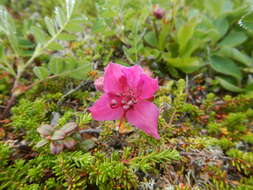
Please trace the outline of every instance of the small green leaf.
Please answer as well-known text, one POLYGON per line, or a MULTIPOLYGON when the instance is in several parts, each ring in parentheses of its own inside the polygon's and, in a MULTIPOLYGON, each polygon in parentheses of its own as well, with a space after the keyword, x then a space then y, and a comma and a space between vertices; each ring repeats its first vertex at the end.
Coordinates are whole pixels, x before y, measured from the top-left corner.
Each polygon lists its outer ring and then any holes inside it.
POLYGON ((51 36, 54 36, 56 34, 56 30, 54 21, 50 18, 49 17, 45 17, 45 23, 47 27, 47 29, 51 36))
POLYGON ((64 48, 58 43, 54 41, 50 43, 47 48, 50 50, 55 51, 63 50, 64 48))
POLYGON ((221 46, 234 47, 235 47, 242 44, 242 43, 246 41, 248 37, 247 36, 244 32, 239 32, 233 31, 227 36, 226 37, 219 45, 221 46))
POLYGON ((63 60, 59 58, 54 58, 55 57, 51 58, 51 59, 48 65, 50 72, 54 74, 59 74, 64 71, 64 64, 63 60))
POLYGON ((245 91, 243 89, 236 86, 232 83, 227 80, 223 77, 216 77, 216 80, 218 80, 222 87, 226 89, 227 90, 234 92, 241 92, 245 91))
POLYGON ((50 72, 44 67, 40 67, 42 66, 38 67, 34 67, 33 72, 34 70, 35 75, 40 79, 42 80, 47 78, 50 74, 50 72))
POLYGON ((61 35, 60 33, 57 39, 60 40, 72 41, 76 40, 77 37, 75 36, 77 35, 65 33, 61 33, 61 35))
POLYGON ((240 82, 242 78, 242 74, 239 67, 230 59, 221 57, 219 56, 212 56, 210 59, 210 65, 212 69, 219 73, 231 76, 235 78, 239 82, 240 82))
POLYGON ((38 43, 44 44, 49 38, 49 36, 40 28, 36 26, 32 26, 31 31, 35 38, 38 43))

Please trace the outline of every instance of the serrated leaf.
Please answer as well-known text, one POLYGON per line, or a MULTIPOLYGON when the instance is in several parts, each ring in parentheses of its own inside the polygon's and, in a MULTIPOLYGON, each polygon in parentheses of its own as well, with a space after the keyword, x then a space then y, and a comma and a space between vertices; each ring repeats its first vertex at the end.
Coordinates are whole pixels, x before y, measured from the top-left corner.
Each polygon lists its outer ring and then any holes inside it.
POLYGON ((234 77, 239 82, 240 82, 242 78, 242 74, 239 67, 230 59, 229 58, 225 58, 218 56, 212 56, 210 59, 210 64, 211 68, 215 70, 216 72, 227 75, 234 77))
POLYGON ((31 31, 35 38, 37 42, 42 44, 46 43, 49 38, 49 36, 40 28, 36 26, 32 26, 31 31))
POLYGON ((200 59, 195 57, 184 57, 182 58, 165 58, 168 64, 169 65, 179 69, 184 72, 187 73, 191 73, 199 69, 202 65, 202 63, 200 59))
POLYGON ((35 75, 41 80, 46 79, 50 74, 50 72, 44 67, 34 67, 33 72, 34 70, 35 75))
POLYGON ((53 58, 55 57, 51 58, 50 63, 49 61, 48 67, 51 73, 55 74, 59 74, 63 72, 64 70, 64 64, 63 60, 59 58, 53 58))
POLYGON ((222 77, 216 77, 216 80, 218 80, 221 86, 227 90, 234 92, 241 92, 245 91, 243 89, 236 86, 235 85, 224 78, 222 77))
POLYGON ((233 31, 218 45, 222 46, 231 47, 235 47, 242 44, 242 43, 246 41, 248 37, 247 36, 244 32, 239 32, 233 31))

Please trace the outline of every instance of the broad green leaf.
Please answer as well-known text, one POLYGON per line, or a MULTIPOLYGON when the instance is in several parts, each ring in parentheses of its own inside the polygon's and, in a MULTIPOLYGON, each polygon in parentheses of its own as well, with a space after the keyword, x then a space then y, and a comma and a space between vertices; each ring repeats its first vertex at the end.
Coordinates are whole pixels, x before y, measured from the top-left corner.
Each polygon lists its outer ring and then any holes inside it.
POLYGON ((38 68, 37 66, 33 68, 33 70, 36 76, 41 80, 46 79, 50 74, 50 73, 46 68, 41 66, 39 67, 38 68))
POLYGON ((64 63, 62 59, 58 58, 51 58, 50 63, 49 61, 48 67, 51 73, 55 74, 59 74, 63 72, 64 70, 64 63))
POLYGON ((46 43, 49 38, 49 37, 41 28, 36 26, 32 26, 31 31, 35 38, 38 43, 42 44, 46 43))
POLYGON ((230 59, 229 58, 225 58, 218 56, 212 56, 210 59, 210 65, 212 69, 219 73, 231 76, 235 78, 239 82, 240 82, 242 78, 242 74, 239 67, 230 59))
POLYGON ((253 13, 251 13, 247 15, 242 18, 239 22, 240 26, 251 32, 253 32, 253 13))
POLYGON ((242 44, 242 43, 246 41, 248 37, 247 36, 244 32, 239 32, 233 31, 227 36, 226 37, 219 45, 221 46, 234 47, 235 47, 242 44))
POLYGON ((226 47, 222 47, 219 52, 219 55, 231 58, 237 61, 242 63, 247 66, 252 66, 253 64, 253 60, 246 54, 242 52, 235 48, 226 47))
POLYGON ((57 39, 60 40, 72 41, 76 40, 76 35, 72 34, 64 33, 60 33, 62 34, 59 34, 57 39))
POLYGON ((222 87, 226 89, 227 90, 234 92, 241 92, 245 91, 243 89, 238 87, 224 78, 225 77, 216 77, 216 81, 217 79, 218 81, 222 87))
POLYGON ((149 32, 144 36, 144 40, 151 46, 153 47, 157 47, 158 46, 158 42, 157 37, 155 33, 156 32, 151 31, 149 32))
POLYGON ((218 18, 220 19, 216 19, 214 22, 214 25, 219 34, 219 39, 216 40, 218 40, 225 35, 229 28, 229 24, 226 18, 218 18))
POLYGON ((167 58, 166 60, 168 64, 169 65, 179 69, 184 72, 187 73, 191 73, 199 69, 202 65, 202 63, 200 59, 195 57, 187 57, 183 58, 167 58))
POLYGON ((180 27, 178 32, 177 33, 177 39, 179 46, 179 50, 180 52, 184 51, 184 50, 187 45, 187 44, 189 41, 193 36, 195 27, 196 27, 197 23, 197 21, 193 19, 191 20, 187 23, 184 24, 180 27))

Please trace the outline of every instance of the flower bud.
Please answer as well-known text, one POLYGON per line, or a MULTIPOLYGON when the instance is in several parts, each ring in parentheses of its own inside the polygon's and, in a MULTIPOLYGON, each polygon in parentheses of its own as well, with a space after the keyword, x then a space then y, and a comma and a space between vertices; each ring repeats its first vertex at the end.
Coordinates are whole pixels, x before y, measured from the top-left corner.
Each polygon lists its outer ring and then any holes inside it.
POLYGON ((99 92, 104 92, 104 88, 103 90, 104 86, 104 77, 98 77, 100 78, 96 79, 94 83, 95 85, 96 90, 101 91, 99 92))
POLYGON ((157 6, 155 6, 153 12, 154 17, 156 17, 158 19, 162 19, 164 17, 165 13, 164 9, 161 8, 157 6))

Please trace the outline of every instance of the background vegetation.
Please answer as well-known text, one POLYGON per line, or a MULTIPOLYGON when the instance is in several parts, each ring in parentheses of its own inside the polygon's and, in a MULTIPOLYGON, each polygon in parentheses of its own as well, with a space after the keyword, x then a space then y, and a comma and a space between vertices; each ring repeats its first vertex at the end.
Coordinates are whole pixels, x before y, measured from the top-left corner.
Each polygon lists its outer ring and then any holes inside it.
POLYGON ((28 0, 0 0, 0 102, 1 106, 0 125, 0 189, 19 189, 23 190, 54 189, 201 189, 235 189, 248 190, 253 189, 253 75, 253 0, 99 0, 95 1, 61 0, 34 1, 28 0), (103 69, 110 61, 129 66, 138 64, 159 78, 160 88, 154 100, 160 109, 159 124, 159 133, 162 139, 158 141, 127 125, 124 134, 119 134, 115 127, 117 122, 94 122, 86 109, 101 95, 94 88, 93 81, 102 74, 103 69), (50 143, 50 138, 37 131, 39 127, 48 125, 54 128, 54 144, 50 143), (161 8, 161 17, 156 15, 157 8, 161 8), (73 129, 66 132, 66 126, 72 125, 73 129))

